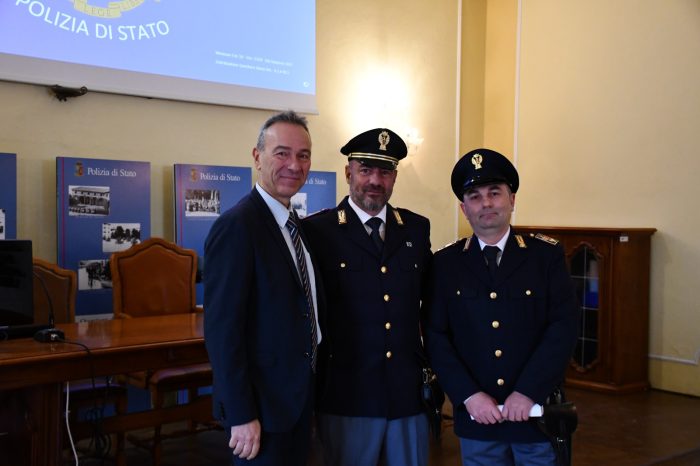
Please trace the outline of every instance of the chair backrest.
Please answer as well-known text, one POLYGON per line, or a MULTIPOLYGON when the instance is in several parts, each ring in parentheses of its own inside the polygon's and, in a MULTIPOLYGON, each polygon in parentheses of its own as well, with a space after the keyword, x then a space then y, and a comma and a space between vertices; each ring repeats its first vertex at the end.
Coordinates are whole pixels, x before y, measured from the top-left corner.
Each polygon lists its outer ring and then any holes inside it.
POLYGON ((195 281, 197 266, 197 256, 195 251, 183 248, 174 243, 158 238, 151 238, 126 250, 112 254, 110 261, 113 289, 113 310, 115 318, 136 317, 195 312, 196 299, 195 292, 195 281))
POLYGON ((41 259, 33 258, 33 285, 34 317, 35 323, 49 323, 49 309, 53 309, 54 317, 54 323, 64 323, 75 322, 75 305, 77 289, 77 277, 74 271, 62 268, 55 264, 50 263, 41 259))

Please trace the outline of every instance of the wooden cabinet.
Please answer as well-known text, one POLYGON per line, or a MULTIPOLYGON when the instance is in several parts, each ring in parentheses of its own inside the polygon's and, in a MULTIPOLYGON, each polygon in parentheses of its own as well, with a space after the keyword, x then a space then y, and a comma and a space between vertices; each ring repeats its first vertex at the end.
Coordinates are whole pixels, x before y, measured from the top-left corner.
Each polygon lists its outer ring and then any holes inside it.
POLYGON ((581 322, 577 344, 566 377, 566 385, 609 392, 626 393, 648 388, 648 344, 650 253, 651 236, 656 230, 652 228, 602 228, 515 226, 515 231, 525 235, 540 233, 553 237, 562 243, 581 307, 581 322))

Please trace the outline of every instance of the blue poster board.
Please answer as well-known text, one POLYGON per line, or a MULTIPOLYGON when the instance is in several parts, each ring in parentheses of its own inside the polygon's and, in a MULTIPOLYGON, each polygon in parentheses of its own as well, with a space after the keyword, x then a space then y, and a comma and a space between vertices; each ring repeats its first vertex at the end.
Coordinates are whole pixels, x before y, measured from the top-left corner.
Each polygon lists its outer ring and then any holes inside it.
POLYGON ((296 195, 292 197, 292 207, 296 210, 298 215, 302 218, 324 209, 332 208, 336 206, 336 172, 314 171, 310 171, 305 184, 296 195))
MULTIPOLYGON (((197 251, 200 268, 204 260, 204 243, 211 227, 219 215, 236 205, 243 196, 250 192, 252 185, 252 175, 251 168, 224 166, 181 164, 174 164, 175 240, 178 245, 197 251)), ((203 300, 203 286, 198 282, 196 291, 197 303, 201 305, 203 300)))
POLYGON ((5 239, 16 239, 17 215, 17 179, 16 154, 0 153, 0 240, 5 239))
POLYGON ((112 253, 124 250, 150 237, 150 163, 144 162, 62 157, 56 158, 57 191, 57 237, 58 265, 76 271, 78 278, 78 290, 76 302, 76 317, 95 315, 112 318, 112 302, 111 277, 108 260, 112 253))

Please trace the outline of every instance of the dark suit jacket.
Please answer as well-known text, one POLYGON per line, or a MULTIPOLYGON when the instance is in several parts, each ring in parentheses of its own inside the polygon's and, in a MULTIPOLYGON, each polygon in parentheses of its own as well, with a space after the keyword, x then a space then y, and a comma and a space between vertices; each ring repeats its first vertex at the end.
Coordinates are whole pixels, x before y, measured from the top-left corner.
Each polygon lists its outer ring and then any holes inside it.
POLYGON ((421 373, 418 352, 421 347, 419 328, 421 300, 431 257, 428 219, 404 209, 387 206, 385 239, 382 256, 378 253, 360 220, 349 205, 346 197, 337 207, 306 218, 303 223, 321 267, 328 308, 324 337, 324 351, 320 354, 318 412, 348 416, 381 417, 392 419, 418 414, 421 410, 419 391, 421 373), (394 212, 402 218, 400 224, 394 212))
MULTIPOLYGON (((214 416, 228 427, 259 419, 265 432, 288 432, 299 418, 312 387, 313 380, 309 357, 311 350, 311 330, 305 294, 289 249, 271 212, 258 192, 254 190, 215 222, 205 243, 204 304, 204 323, 205 341, 213 371, 214 416)), ((323 296, 319 275, 316 271, 317 297, 320 319, 323 309, 323 296)))
POLYGON ((514 442, 547 441, 532 422, 505 422, 495 425, 481 425, 470 419, 462 401, 480 390, 489 394, 501 405, 513 391, 518 391, 540 404, 564 378, 564 373, 576 342, 579 310, 561 246, 521 235, 522 245, 511 230, 495 279, 491 279, 476 237, 472 237, 466 250, 464 239, 435 253, 431 296, 428 307, 427 346, 430 360, 442 387, 454 403, 455 431, 459 437, 514 442))

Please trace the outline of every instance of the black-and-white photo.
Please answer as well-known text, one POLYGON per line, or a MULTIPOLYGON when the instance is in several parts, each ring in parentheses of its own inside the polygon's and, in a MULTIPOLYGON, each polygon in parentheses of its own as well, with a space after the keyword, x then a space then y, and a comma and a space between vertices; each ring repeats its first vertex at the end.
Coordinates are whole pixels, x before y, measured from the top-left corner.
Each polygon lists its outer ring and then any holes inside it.
POLYGON ((218 217, 220 213, 220 190, 188 189, 185 192, 185 217, 218 217))
POLYGON ((70 185, 68 189, 69 203, 69 215, 74 216, 105 216, 109 215, 110 209, 110 186, 78 186, 70 185))
POLYGON ((298 216, 301 218, 303 218, 308 215, 307 200, 307 193, 297 192, 291 199, 291 204, 292 208, 296 211, 298 216))
POLYGON ((78 274, 78 286, 79 290, 92 290, 112 287, 112 279, 108 260, 97 259, 99 260, 83 260, 79 261, 78 274))
POLYGON ((5 209, 0 208, 0 240, 5 239, 5 209))
POLYGON ((105 253, 111 253, 125 250, 136 244, 140 243, 141 226, 140 223, 104 223, 102 226, 102 251, 105 253))

